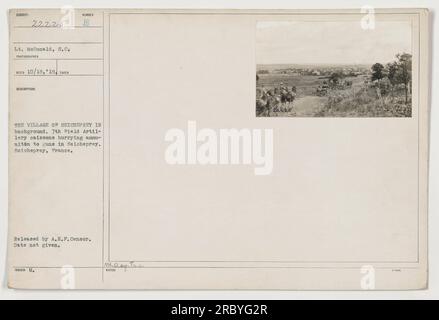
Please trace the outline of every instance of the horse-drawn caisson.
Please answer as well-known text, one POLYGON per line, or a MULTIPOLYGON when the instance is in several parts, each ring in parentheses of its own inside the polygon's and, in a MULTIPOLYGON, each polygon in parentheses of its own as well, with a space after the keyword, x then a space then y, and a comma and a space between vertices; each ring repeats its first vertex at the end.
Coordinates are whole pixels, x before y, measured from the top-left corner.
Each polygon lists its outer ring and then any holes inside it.
POLYGON ((280 113, 287 113, 293 111, 293 103, 296 97, 296 87, 289 88, 281 83, 280 86, 270 89, 266 90, 265 88, 257 89, 256 108, 257 116, 264 116, 269 117, 275 115, 277 116, 280 113))
POLYGON ((351 88, 353 83, 352 80, 332 81, 326 81, 326 80, 316 88, 316 90, 315 94, 318 96, 326 96, 330 90, 342 90, 346 89, 351 88))

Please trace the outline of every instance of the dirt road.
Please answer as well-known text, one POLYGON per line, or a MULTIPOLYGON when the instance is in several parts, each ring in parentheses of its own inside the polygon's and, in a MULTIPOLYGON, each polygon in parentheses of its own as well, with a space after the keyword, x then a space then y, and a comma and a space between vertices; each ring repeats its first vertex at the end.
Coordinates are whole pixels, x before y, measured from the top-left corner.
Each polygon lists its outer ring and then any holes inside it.
POLYGON ((323 97, 313 96, 306 96, 296 99, 294 102, 294 107, 293 107, 295 114, 295 116, 302 117, 314 116, 323 106, 327 99, 327 98, 323 97))

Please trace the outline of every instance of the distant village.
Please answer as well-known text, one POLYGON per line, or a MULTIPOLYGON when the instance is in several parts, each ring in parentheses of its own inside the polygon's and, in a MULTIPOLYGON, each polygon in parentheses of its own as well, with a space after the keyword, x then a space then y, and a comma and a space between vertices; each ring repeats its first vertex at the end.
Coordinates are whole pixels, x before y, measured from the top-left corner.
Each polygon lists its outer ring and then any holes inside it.
POLYGON ((257 74, 279 74, 295 76, 322 76, 327 77, 334 73, 339 73, 346 77, 355 77, 361 75, 365 75, 370 73, 370 66, 321 66, 317 67, 290 67, 267 69, 262 68, 257 71, 257 74))

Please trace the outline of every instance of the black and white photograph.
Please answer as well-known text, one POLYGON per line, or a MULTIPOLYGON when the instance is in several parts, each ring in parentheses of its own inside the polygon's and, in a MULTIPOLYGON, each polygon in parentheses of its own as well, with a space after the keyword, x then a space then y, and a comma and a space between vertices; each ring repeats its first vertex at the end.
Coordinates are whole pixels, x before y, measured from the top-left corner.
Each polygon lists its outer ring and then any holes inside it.
POLYGON ((375 21, 371 27, 359 21, 261 21, 257 22, 256 43, 256 117, 412 117, 412 24, 406 21, 375 21))
POLYGON ((287 1, 267 0, 249 1, 141 0, 110 1, 4 0, 0 2, 1 83, 0 126, 0 300, 146 300, 145 319, 284 319, 295 315, 291 302, 302 300, 427 300, 439 298, 439 196, 439 183, 438 104, 439 52, 437 44, 439 2, 431 0, 407 1, 287 1))

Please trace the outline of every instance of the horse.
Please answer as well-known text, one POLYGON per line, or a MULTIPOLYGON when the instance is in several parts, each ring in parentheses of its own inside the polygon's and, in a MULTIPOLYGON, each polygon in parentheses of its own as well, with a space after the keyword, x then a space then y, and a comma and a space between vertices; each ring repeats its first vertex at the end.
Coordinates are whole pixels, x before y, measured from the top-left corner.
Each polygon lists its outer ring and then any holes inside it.
POLYGON ((285 89, 281 90, 277 88, 273 88, 268 90, 267 92, 262 91, 257 91, 256 110, 257 116, 266 116, 270 117, 274 111, 276 116, 279 112, 289 112, 293 109, 292 104, 295 99, 296 95, 294 91, 287 90, 285 89))
POLYGON ((265 111, 267 103, 267 101, 262 97, 256 99, 256 112, 257 116, 258 116, 262 115, 265 111))
POLYGON ((280 99, 281 99, 282 109, 285 111, 291 111, 292 109, 292 104, 294 101, 296 96, 294 92, 293 92, 286 91, 282 92, 280 99))
POLYGON ((274 96, 269 93, 264 93, 260 98, 256 99, 256 108, 257 116, 266 116, 270 117, 273 111, 277 112, 278 99, 274 96))

